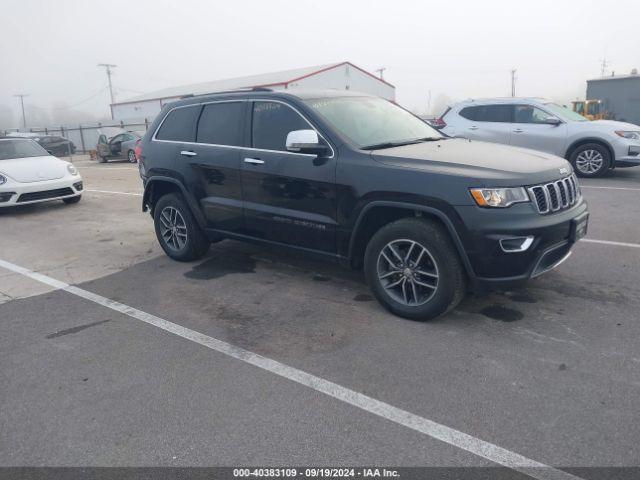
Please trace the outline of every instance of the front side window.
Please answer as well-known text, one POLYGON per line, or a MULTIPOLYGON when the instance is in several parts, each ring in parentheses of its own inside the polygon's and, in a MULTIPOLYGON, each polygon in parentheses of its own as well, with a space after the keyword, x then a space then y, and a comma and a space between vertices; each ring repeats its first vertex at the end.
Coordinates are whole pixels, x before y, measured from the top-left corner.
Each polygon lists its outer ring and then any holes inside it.
POLYGON ((281 151, 286 151, 286 138, 289 132, 297 130, 311 129, 312 127, 294 110, 285 104, 277 102, 261 101, 253 103, 252 138, 252 144, 253 148, 281 151))
POLYGON ((235 146, 243 146, 242 138, 243 134, 243 103, 239 102, 223 102, 205 105, 198 123, 196 142, 201 143, 235 146))
POLYGON ((554 116, 536 107, 529 105, 516 105, 514 112, 514 123, 523 123, 544 124, 549 118, 553 118, 554 116))
POLYGON ((194 142, 196 134, 196 126, 197 118, 200 112, 200 105, 194 105, 196 106, 180 107, 172 110, 164 120, 156 135, 156 139, 183 142, 194 142))
POLYGON ((50 155, 49 153, 37 143, 31 140, 22 139, 18 140, 0 140, 0 160, 44 156, 50 155))
POLYGON ((439 132, 407 111, 388 101, 378 97, 337 97, 329 98, 310 99, 304 102, 325 119, 337 130, 349 139, 360 148, 370 148, 387 144, 392 145, 411 143, 424 139, 442 139, 443 137, 439 132))

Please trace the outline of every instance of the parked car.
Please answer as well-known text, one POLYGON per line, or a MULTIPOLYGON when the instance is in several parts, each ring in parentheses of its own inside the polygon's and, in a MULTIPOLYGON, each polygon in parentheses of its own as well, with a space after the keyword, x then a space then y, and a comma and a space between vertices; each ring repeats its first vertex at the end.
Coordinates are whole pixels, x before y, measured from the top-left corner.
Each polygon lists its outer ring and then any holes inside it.
POLYGON ((185 99, 165 106, 143 140, 139 166, 144 186, 143 209, 152 212, 158 242, 169 257, 184 262, 203 257, 211 243, 226 238, 291 247, 357 268, 364 267, 365 278, 376 298, 389 310, 402 317, 421 320, 435 317, 455 307, 467 290, 528 280, 557 266, 569 256, 573 244, 585 234, 589 215, 570 163, 554 155, 480 142, 447 138, 408 111, 381 98, 349 92, 261 91, 218 94, 185 99))
POLYGON ((98 155, 102 163, 109 161, 107 159, 120 158, 126 158, 129 162, 133 163, 137 162, 135 151, 136 144, 144 134, 144 132, 139 132, 129 131, 116 134, 110 137, 105 133, 100 133, 97 146, 98 155))
POLYGON ((40 145, 53 155, 62 156, 67 156, 76 153, 76 147, 73 142, 63 137, 57 136, 43 136, 35 138, 35 139, 40 145))
POLYGON ((66 204, 76 203, 80 200, 83 189, 82 177, 72 163, 61 160, 50 154, 41 146, 33 140, 25 138, 2 138, 0 142, 0 207, 4 207, 56 200, 63 200, 66 204))
POLYGON ((565 107, 543 99, 521 98, 503 98, 497 99, 471 100, 459 103, 449 108, 436 122, 436 126, 449 136, 459 136, 474 140, 493 142, 528 148, 560 156, 569 160, 580 177, 597 177, 616 167, 640 166, 640 127, 633 124, 609 120, 588 121, 585 117, 565 107))

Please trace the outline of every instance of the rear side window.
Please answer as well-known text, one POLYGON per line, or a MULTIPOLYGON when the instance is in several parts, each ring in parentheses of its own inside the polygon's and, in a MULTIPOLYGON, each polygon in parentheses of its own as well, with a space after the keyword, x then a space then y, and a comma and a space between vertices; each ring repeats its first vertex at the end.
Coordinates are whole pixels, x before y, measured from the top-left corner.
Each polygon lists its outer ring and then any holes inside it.
POLYGON ((197 116, 200 111, 200 105, 195 106, 185 107, 174 109, 165 119, 155 137, 160 140, 167 140, 185 142, 195 142, 197 116))
POLYGON ((196 142, 200 143, 204 143, 220 145, 243 146, 242 138, 243 128, 243 103, 239 102, 224 102, 205 105, 198 123, 196 142))
POLYGON ((255 102, 253 106, 252 137, 252 144, 254 148, 282 151, 286 151, 286 138, 288 133, 295 130, 311 129, 312 127, 294 110, 290 107, 284 104, 275 102, 255 102))
POLYGON ((461 116, 470 120, 484 122, 493 122, 508 123, 512 122, 512 117, 513 105, 477 105, 479 106, 465 107, 460 112, 461 116))

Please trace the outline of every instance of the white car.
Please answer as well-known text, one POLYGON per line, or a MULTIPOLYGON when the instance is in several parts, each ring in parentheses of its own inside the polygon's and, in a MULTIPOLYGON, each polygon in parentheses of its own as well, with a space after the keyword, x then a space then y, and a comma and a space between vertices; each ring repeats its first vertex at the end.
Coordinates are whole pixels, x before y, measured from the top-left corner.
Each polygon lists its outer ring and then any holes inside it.
POLYGON ((435 126, 448 135, 533 149, 561 156, 571 162, 577 174, 584 177, 594 177, 604 175, 610 168, 636 166, 640 165, 640 126, 628 123, 608 120, 590 121, 565 107, 544 99, 526 98, 499 98, 493 99, 471 100, 459 103, 451 107, 435 122, 435 126))
POLYGON ((0 207, 6 207, 61 199, 68 204, 80 201, 83 186, 82 178, 76 168, 70 163, 59 159, 51 155, 35 141, 24 138, 0 138, 0 207))

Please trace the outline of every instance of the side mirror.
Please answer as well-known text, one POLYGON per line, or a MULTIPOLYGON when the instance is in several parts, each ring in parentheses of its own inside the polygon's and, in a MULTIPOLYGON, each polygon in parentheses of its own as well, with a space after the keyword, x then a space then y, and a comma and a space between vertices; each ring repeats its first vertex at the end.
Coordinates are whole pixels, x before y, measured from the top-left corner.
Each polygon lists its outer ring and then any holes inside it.
POLYGON ((311 129, 299 130, 288 132, 286 140, 286 147, 287 151, 299 153, 321 155, 326 154, 329 150, 326 145, 321 144, 317 132, 311 129))
POLYGON ((560 125, 562 122, 559 118, 555 117, 550 117, 546 118, 544 123, 555 126, 560 125))

